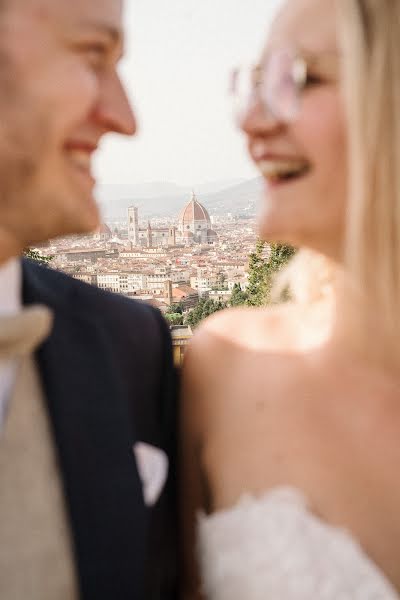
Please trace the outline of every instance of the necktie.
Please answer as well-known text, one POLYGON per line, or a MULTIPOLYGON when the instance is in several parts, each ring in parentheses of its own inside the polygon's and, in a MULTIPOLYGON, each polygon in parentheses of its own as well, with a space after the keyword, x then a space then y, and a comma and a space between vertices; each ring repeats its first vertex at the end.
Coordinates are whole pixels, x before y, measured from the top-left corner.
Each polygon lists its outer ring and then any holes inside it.
POLYGON ((0 442, 0 598, 6 600, 29 598, 31 600, 76 600, 78 596, 68 520, 65 510, 62 482, 59 473, 55 445, 40 376, 32 355, 33 351, 49 334, 52 319, 51 312, 45 307, 37 306, 25 309, 15 317, 0 318, 0 376, 2 364, 11 363, 18 366, 13 392, 7 399, 8 410, 0 442))
POLYGON ((35 305, 24 309, 16 315, 3 317, 0 317, 0 359, 6 359, 15 358, 29 354, 49 335, 52 323, 52 313, 47 307, 39 305, 35 305))

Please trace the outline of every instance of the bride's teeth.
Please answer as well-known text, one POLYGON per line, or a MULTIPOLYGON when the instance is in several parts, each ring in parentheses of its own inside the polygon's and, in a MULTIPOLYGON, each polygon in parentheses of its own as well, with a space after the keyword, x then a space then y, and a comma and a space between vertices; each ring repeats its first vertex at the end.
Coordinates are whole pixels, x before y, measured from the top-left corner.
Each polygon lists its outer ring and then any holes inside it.
POLYGON ((286 161, 261 160, 257 164, 260 171, 264 177, 274 181, 292 176, 304 174, 309 169, 309 165, 305 162, 294 161, 290 160, 286 161))

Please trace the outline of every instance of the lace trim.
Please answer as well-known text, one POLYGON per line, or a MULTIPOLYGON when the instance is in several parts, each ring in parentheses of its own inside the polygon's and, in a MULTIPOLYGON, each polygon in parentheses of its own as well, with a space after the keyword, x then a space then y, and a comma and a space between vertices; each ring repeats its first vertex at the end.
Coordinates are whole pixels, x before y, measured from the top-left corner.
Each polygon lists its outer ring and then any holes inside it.
POLYGON ((246 600, 265 598, 265 593, 281 594, 279 600, 307 598, 307 593, 313 592, 313 598, 332 600, 339 598, 367 600, 400 600, 399 596, 383 572, 369 557, 355 538, 345 529, 331 525, 313 513, 306 497, 299 489, 288 486, 277 486, 259 496, 246 493, 231 507, 210 514, 198 513, 199 552, 207 598, 218 600, 241 598, 240 594, 246 593, 246 600), (295 592, 289 594, 290 578, 295 586, 295 592))

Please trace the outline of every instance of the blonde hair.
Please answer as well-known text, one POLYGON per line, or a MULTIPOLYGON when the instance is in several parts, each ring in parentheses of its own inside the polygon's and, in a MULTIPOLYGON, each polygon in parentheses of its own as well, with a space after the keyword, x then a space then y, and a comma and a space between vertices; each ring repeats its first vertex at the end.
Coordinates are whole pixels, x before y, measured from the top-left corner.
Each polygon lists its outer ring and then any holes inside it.
MULTIPOLYGON (((378 317, 383 348, 376 348, 384 361, 395 358, 400 340, 400 0, 339 0, 339 28, 342 55, 344 89, 348 126, 348 164, 349 180, 346 223, 345 252, 345 266, 354 294, 350 293, 351 302, 358 300, 357 306, 350 307, 353 319, 348 334, 356 338, 360 344, 370 342, 369 319, 372 309, 378 317)), ((285 285, 289 283, 294 300, 312 303, 324 295, 317 282, 322 281, 325 291, 336 286, 339 272, 328 259, 321 259, 312 251, 302 250, 283 276, 285 285)), ((342 299, 346 307, 346 298, 342 299)))
POLYGON ((347 268, 352 279, 366 301, 365 312, 360 305, 360 333, 368 336, 368 324, 365 320, 373 308, 378 316, 385 347, 381 349, 383 353, 395 351, 400 334, 400 4, 399 0, 340 0, 340 28, 343 53, 343 74, 348 123, 349 163, 349 187, 347 209, 347 229, 345 255, 347 268))

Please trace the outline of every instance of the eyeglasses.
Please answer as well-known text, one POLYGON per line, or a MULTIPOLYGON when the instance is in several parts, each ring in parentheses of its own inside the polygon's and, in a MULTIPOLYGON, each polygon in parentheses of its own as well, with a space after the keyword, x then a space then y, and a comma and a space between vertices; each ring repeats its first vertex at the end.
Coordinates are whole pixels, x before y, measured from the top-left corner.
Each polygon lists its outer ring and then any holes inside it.
POLYGON ((256 99, 260 100, 266 110, 276 119, 285 123, 292 123, 298 116, 301 105, 302 93, 309 79, 309 73, 310 61, 292 49, 279 49, 270 53, 266 61, 256 67, 235 69, 232 74, 230 90, 235 99, 235 109, 236 115, 240 120, 248 108, 256 99))

